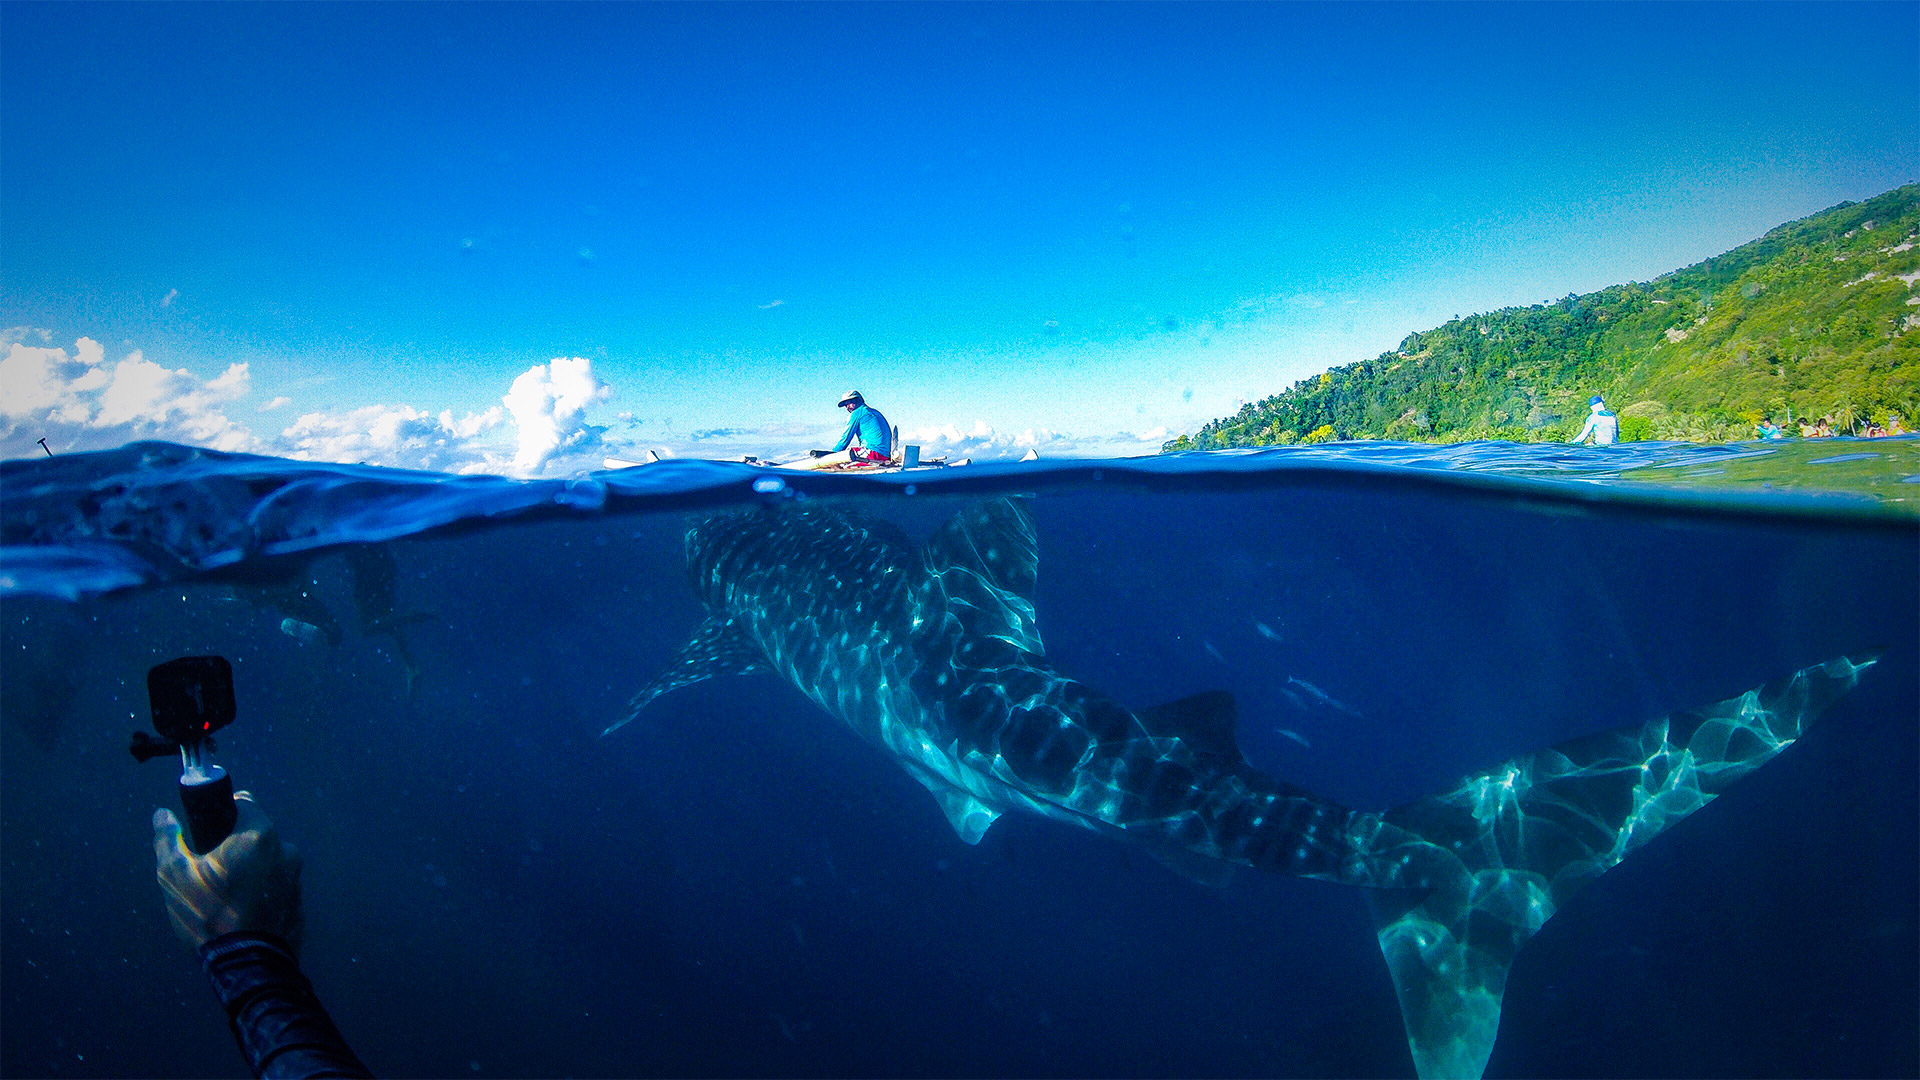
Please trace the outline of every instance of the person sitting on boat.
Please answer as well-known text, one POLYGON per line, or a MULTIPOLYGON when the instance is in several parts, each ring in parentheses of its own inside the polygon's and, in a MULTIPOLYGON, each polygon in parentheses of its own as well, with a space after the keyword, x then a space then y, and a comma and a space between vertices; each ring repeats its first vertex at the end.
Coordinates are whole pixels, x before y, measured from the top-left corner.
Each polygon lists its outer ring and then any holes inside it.
POLYGON ((837 405, 850 411, 847 429, 838 442, 828 453, 837 453, 850 448, 850 459, 855 462, 885 462, 890 459, 892 446, 891 427, 883 414, 865 404, 862 394, 857 390, 851 390, 842 396, 837 405))
POLYGON ((1590 398, 1590 414, 1584 426, 1571 442, 1575 444, 1584 443, 1590 436, 1596 445, 1609 445, 1615 443, 1618 437, 1619 423, 1617 416, 1608 410, 1602 396, 1596 394, 1590 398))

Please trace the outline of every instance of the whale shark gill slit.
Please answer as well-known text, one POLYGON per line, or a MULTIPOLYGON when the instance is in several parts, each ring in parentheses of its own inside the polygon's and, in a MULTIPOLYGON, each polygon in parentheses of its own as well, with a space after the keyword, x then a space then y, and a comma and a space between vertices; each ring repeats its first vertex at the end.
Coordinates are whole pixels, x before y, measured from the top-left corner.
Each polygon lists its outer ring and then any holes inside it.
POLYGON ((961 840, 976 844, 1001 814, 1022 810, 1131 841, 1185 875, 1216 884, 1240 866, 1368 888, 1382 951, 1396 988, 1414 1066, 1421 1077, 1481 1075, 1494 1045, 1507 973, 1519 949, 1576 890, 1789 746, 1821 710, 1852 687, 1872 660, 1835 659, 1724 701, 1522 755, 1439 794, 1387 812, 1356 812, 1248 766, 1234 741, 1234 698, 1216 690, 1135 712, 1055 670, 1045 657, 1032 603, 1038 565, 1035 528, 1023 499, 1001 498, 963 509, 921 547, 887 524, 828 509, 766 506, 704 520, 686 534, 687 571, 709 617, 662 672, 634 697, 619 729, 661 694, 718 675, 770 669, 892 758, 929 790, 961 840))

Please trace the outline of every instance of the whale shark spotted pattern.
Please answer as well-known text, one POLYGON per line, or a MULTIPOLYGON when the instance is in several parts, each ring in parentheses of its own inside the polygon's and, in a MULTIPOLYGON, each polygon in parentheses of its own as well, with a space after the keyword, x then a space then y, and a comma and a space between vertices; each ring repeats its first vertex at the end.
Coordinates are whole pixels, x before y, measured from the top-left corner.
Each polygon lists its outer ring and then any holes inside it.
POLYGON ((607 733, 628 724, 657 696, 714 676, 770 669, 893 758, 931 792, 962 840, 976 844, 1001 814, 1020 809, 1138 843, 1180 872, 1215 882, 1239 865, 1372 889, 1379 941, 1395 984, 1416 1070, 1423 1077, 1481 1075, 1494 1044, 1506 975, 1518 950, 1575 891, 1790 744, 1821 709, 1852 687, 1871 661, 1832 660, 1718 704, 1564 743, 1467 778, 1453 790, 1385 813, 1353 811, 1248 766, 1234 741, 1234 700, 1218 691, 1135 711, 1056 671, 1045 657, 1032 601, 1038 561, 1035 527, 1022 500, 1001 498, 964 509, 921 546, 888 524, 829 509, 765 506, 703 520, 686 534, 687 569, 709 617, 607 733))

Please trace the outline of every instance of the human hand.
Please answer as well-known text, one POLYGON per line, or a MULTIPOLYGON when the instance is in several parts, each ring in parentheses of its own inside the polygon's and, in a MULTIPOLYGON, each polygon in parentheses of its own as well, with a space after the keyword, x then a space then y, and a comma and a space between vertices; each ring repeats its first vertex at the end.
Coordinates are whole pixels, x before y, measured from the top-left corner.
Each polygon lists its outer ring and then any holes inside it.
POLYGON ((300 890, 301 857, 294 846, 281 841, 271 820, 258 808, 249 792, 235 792, 237 817, 233 832, 209 853, 196 854, 188 847, 179 823, 170 809, 157 809, 152 817, 157 877, 164 894, 169 918, 181 939, 196 948, 221 935, 242 930, 277 935, 297 951, 302 924, 300 890))

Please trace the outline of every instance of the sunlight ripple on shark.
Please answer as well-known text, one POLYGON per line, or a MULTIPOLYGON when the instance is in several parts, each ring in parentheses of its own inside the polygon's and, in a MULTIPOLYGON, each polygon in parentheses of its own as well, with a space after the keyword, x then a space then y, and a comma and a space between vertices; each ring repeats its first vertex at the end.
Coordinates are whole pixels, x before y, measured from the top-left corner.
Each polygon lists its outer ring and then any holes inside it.
POLYGON ((1397 990, 1416 1071, 1423 1077, 1479 1076, 1492 1052, 1507 973, 1519 949, 1574 892, 1792 743, 1820 710, 1851 688, 1872 660, 1835 659, 1720 703, 1580 739, 1512 760, 1440 794, 1385 813, 1350 810, 1249 767, 1235 744, 1231 695, 1212 691, 1136 712, 1055 671, 1044 654, 1032 603, 1037 566, 1036 530, 1022 501, 1002 498, 964 509, 919 548, 892 526, 830 510, 764 507, 705 520, 686 535, 687 567, 709 617, 664 671, 636 695, 616 731, 662 694, 716 675, 771 669, 896 760, 932 793, 961 839, 975 844, 1002 813, 1021 809, 1135 842, 1185 874, 1217 882, 1239 865, 1370 888, 1381 947, 1397 990))

